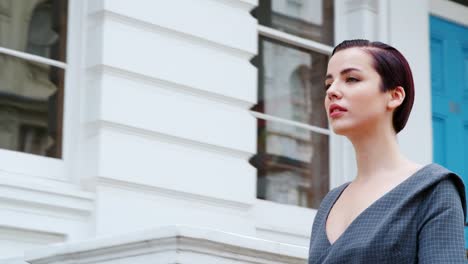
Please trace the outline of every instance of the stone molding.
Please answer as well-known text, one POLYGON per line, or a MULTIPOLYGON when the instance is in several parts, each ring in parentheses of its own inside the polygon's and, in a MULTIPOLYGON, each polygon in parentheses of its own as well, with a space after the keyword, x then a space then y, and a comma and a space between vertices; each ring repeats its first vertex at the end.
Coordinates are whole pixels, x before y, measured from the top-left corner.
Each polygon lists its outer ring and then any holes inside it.
POLYGON ((170 226, 151 230, 144 230, 120 236, 105 237, 77 243, 60 244, 25 252, 25 261, 32 264, 85 263, 105 263, 109 264, 116 263, 122 264, 127 263, 135 264, 140 263, 225 263, 241 263, 272 264, 289 263, 293 264, 306 263, 308 248, 281 243, 209 229, 204 229, 186 226, 170 226))

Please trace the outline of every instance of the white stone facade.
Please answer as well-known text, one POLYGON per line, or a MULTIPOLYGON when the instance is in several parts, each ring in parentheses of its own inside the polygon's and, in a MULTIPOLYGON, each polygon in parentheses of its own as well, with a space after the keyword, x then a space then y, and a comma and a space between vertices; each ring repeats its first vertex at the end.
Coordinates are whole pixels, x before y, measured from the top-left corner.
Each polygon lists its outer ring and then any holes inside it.
MULTIPOLYGON (((257 151, 257 121, 248 109, 257 102, 257 70, 249 61, 257 54, 258 22, 249 12, 258 5, 258 0, 181 0, 161 1, 139 0, 69 0, 68 60, 66 73, 63 159, 54 159, 0 149, 0 258, 9 263, 162 263, 306 263, 310 230, 316 210, 256 199, 256 170, 247 161, 257 151)), ((456 8, 456 4, 440 0, 407 1, 403 0, 335 0, 335 43, 348 38, 361 37, 388 42, 402 51, 410 62, 418 89, 414 108, 407 127, 398 138, 403 150, 410 158, 422 163, 432 162, 432 145, 431 126, 428 16, 435 13, 468 26, 468 8, 456 8), (414 144, 427 147, 425 151, 414 148, 414 144)), ((352 179, 354 168, 352 148, 343 138, 331 136, 330 167, 332 188, 352 179)), ((7 7, 0 4, 0 13, 7 7)))

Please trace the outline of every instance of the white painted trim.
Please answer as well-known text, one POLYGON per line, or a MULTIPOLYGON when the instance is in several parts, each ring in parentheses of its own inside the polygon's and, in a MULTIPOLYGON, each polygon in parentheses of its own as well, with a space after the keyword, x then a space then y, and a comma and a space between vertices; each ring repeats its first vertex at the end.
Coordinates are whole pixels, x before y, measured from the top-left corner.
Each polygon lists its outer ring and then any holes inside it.
POLYGON ((443 0, 430 0, 430 12, 431 14, 442 18, 468 27, 468 7, 462 5, 451 1, 443 0))
POLYGON ((79 145, 80 134, 82 130, 81 125, 82 120, 81 113, 83 92, 86 78, 85 63, 86 55, 86 33, 87 29, 86 24, 86 13, 88 1, 74 0, 69 0, 68 15, 67 56, 68 68, 65 74, 65 83, 63 103, 62 148, 62 160, 64 163, 64 173, 63 178, 78 185, 80 181, 79 176, 82 171, 79 167, 79 154, 80 152, 79 145))
POLYGON ((0 149, 0 160, 2 161, 1 174, 9 174, 21 176, 32 176, 39 177, 56 180, 65 180, 64 175, 65 168, 63 160, 59 159, 53 158, 32 154, 22 152, 3 149, 0 149))
POLYGON ((221 2, 232 7, 238 8, 242 10, 251 10, 255 7, 258 6, 258 0, 216 0, 214 1, 221 2))
POLYGON ((28 229, 19 228, 7 226, 0 226, 0 239, 2 240, 19 241, 32 243, 37 244, 44 244, 44 241, 47 241, 47 243, 57 243, 65 241, 65 236, 59 233, 39 231, 28 229))
POLYGON ((90 75, 94 75, 98 76, 107 74, 133 80, 150 84, 172 92, 176 92, 180 94, 189 95, 196 97, 201 97, 210 100, 214 102, 245 109, 249 108, 255 103, 237 98, 224 95, 225 94, 200 89, 170 80, 161 79, 135 72, 107 65, 100 64, 88 68, 86 72, 90 75))
POLYGON ((0 47, 0 53, 1 53, 26 60, 53 66, 63 69, 67 69, 67 64, 62 62, 50 59, 36 55, 31 54, 15 50, 2 47, 0 47))
POLYGON ((317 212, 317 208, 312 208, 302 207, 295 205, 278 203, 273 201, 265 200, 257 198, 250 212, 255 221, 255 228, 257 232, 257 237, 300 246, 309 246, 312 224, 312 222, 317 212))
POLYGON ((90 15, 95 21, 99 21, 99 23, 104 23, 104 21, 115 21, 122 24, 137 28, 142 29, 151 33, 169 35, 178 38, 183 38, 190 42, 205 46, 208 46, 214 49, 219 50, 231 55, 248 59, 255 55, 255 50, 248 50, 241 47, 236 47, 235 45, 231 45, 201 36, 195 35, 190 32, 186 32, 176 29, 158 25, 132 17, 131 17, 107 10, 104 10, 95 12, 90 15))
POLYGON ((345 166, 346 154, 344 151, 344 143, 342 139, 332 132, 330 135, 329 142, 330 149, 329 154, 329 185, 330 190, 336 187, 345 182, 345 166))
POLYGON ((378 34, 378 40, 382 42, 387 43, 389 42, 389 32, 390 22, 389 24, 390 15, 389 0, 377 0, 379 1, 378 6, 378 19, 379 23, 378 34))
POLYGON ((167 134, 165 134, 154 131, 127 125, 108 121, 97 121, 93 122, 89 122, 86 126, 86 130, 91 134, 97 134, 98 131, 109 130, 124 134, 133 135, 139 137, 145 137, 154 140, 159 140, 165 142, 169 142, 190 148, 198 149, 215 153, 220 153, 228 156, 237 158, 246 159, 246 160, 252 156, 252 153, 238 149, 220 146, 202 142, 167 134))
POLYGON ((48 241, 45 243, 55 243, 64 242, 65 238, 64 234, 57 233, 32 230, 6 226, 0 226, 0 240, 19 241, 32 243, 37 244, 45 244, 44 241, 48 241))
MULTIPOLYGON (((2 218, 0 221, 0 226, 8 225, 17 227, 21 226, 10 217, 13 215, 8 212, 19 211, 23 215, 39 215, 45 217, 52 218, 56 217, 65 220, 70 220, 84 225, 87 221, 88 217, 92 215, 94 207, 94 201, 87 201, 75 199, 65 199, 68 197, 47 195, 40 193, 28 192, 31 190, 25 190, 7 187, 3 188, 1 188, 2 192, 7 192, 0 197, 0 207, 3 209, 0 215, 9 214, 9 218, 2 218), (18 195, 29 196, 23 199, 18 199, 12 196, 16 191, 18 195), (47 200, 43 202, 39 200, 47 200)), ((27 224, 21 227, 24 228, 30 224, 26 222, 27 224)), ((65 232, 71 231, 70 229, 65 232)))
POLYGON ((261 36, 272 38, 286 43, 295 46, 303 48, 317 52, 323 54, 329 55, 333 52, 333 47, 314 41, 305 39, 300 37, 267 27, 266 26, 258 25, 258 31, 261 36))
POLYGON ((103 237, 83 242, 59 244, 45 248, 29 250, 25 252, 25 261, 34 264, 58 263, 64 260, 73 260, 78 263, 135 263, 135 259, 142 260, 141 263, 153 262, 157 260, 166 263, 241 263, 276 264, 285 263, 298 264, 307 262, 308 248, 256 238, 248 236, 229 233, 213 229, 198 228, 180 225, 152 229, 141 230, 120 236, 103 237), (148 258, 143 259, 143 255, 148 258))
POLYGON ((103 176, 101 176, 96 179, 95 185, 111 187, 135 192, 148 194, 152 196, 163 196, 172 199, 179 199, 196 203, 220 210, 220 208, 234 210, 240 212, 244 212, 252 207, 252 203, 229 200, 187 192, 143 184, 111 178, 103 176))
POLYGON ((308 130, 325 135, 330 135, 330 130, 314 126, 313 126, 299 122, 273 116, 254 111, 250 111, 250 112, 254 117, 265 120, 270 121, 277 122, 283 124, 301 128, 308 130))
MULTIPOLYGON (((19 190, 27 191, 33 193, 44 195, 53 196, 59 196, 63 197, 67 199, 73 199, 85 201, 92 203, 96 196, 92 193, 86 192, 81 190, 74 186, 65 183, 57 182, 50 183, 47 185, 43 183, 42 185, 37 181, 31 181, 31 179, 17 179, 16 175, 0 175, 0 188, 9 188, 19 190)), ((5 193, 0 193, 0 197, 4 197, 5 193)), ((23 199, 26 197, 17 197, 17 199, 23 199)), ((57 203, 63 201, 57 200, 57 203)))
POLYGON ((6 210, 25 211, 52 216, 57 216, 69 218, 77 218, 81 219, 91 214, 94 208, 94 204, 95 194, 86 192, 73 185, 59 181, 53 181, 29 177, 23 178, 21 175, 0 173, 0 207, 6 210))

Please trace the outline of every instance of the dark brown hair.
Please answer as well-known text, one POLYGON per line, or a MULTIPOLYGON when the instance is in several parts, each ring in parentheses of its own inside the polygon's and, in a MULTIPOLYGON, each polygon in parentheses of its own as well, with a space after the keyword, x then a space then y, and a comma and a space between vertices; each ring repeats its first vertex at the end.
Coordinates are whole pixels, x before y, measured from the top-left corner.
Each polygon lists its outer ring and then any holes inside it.
POLYGON ((393 116, 393 127, 398 134, 405 126, 409 117, 414 101, 414 84, 411 70, 409 64, 403 55, 395 48, 387 44, 380 42, 370 42, 369 40, 361 39, 355 39, 353 40, 346 40, 337 45, 333 50, 332 55, 339 51, 350 48, 356 47, 361 48, 366 52, 370 54, 373 59, 374 63, 373 67, 380 76, 382 81, 381 90, 384 92, 395 89, 398 86, 403 87, 406 95, 401 105, 395 109, 393 116))

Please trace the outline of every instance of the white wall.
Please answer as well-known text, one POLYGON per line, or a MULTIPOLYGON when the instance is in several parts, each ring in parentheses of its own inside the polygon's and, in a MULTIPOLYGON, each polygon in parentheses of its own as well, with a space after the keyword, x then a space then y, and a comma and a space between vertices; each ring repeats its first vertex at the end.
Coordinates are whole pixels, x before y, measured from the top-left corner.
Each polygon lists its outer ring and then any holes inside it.
POLYGON ((119 233, 162 225, 185 224, 208 227, 246 234, 254 234, 254 224, 248 213, 256 197, 256 170, 247 161, 256 151, 256 119, 247 111, 257 100, 257 70, 249 61, 256 54, 257 44, 256 20, 249 13, 257 1, 221 1, 205 0, 196 2, 187 0, 167 1, 89 1, 88 16, 90 20, 88 29, 87 88, 86 124, 88 137, 83 139, 87 152, 94 156, 85 166, 89 168, 82 179, 85 186, 96 191, 96 208, 94 224, 96 235, 119 233))
POLYGON ((400 146, 403 152, 411 159, 422 164, 426 164, 432 162, 432 153, 433 149, 432 138, 432 123, 430 69, 429 30, 429 5, 428 1, 411 1, 398 0, 394 1, 389 1, 389 43, 401 51, 408 61, 412 70, 415 84, 415 103, 406 127, 398 136, 400 146))
MULTIPOLYGON (((256 199, 256 170, 247 161, 256 151, 256 119, 247 111, 257 100, 257 70, 249 61, 257 52, 257 22, 248 12, 257 5, 257 0, 184 0, 162 1, 91 0, 84 2, 71 0, 71 8, 83 8, 83 16, 71 19, 72 27, 82 38, 71 35, 69 72, 75 73, 67 77, 66 120, 65 161, 36 158, 25 154, 0 151, 0 157, 6 162, 0 174, 0 233, 0 252, 8 250, 10 256, 38 244, 82 240, 103 235, 116 235, 137 230, 179 224, 211 228, 307 247, 315 210, 278 204, 256 199), (20 234, 13 239, 11 233, 20 234)), ((428 19, 429 1, 378 0, 346 1, 336 0, 336 43, 346 38, 361 37, 385 41, 401 50, 411 64, 416 82, 416 100, 408 126, 399 136, 401 148, 409 157, 421 163, 432 161, 428 19)), ((354 153, 350 144, 343 138, 332 136, 332 159, 342 156, 339 163, 332 163, 332 188, 355 177, 354 153)))

